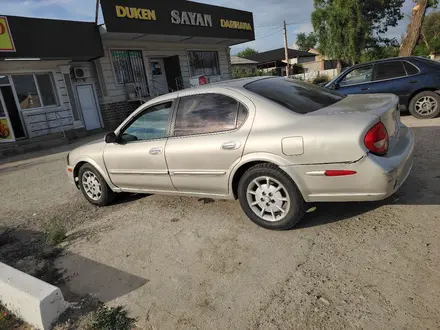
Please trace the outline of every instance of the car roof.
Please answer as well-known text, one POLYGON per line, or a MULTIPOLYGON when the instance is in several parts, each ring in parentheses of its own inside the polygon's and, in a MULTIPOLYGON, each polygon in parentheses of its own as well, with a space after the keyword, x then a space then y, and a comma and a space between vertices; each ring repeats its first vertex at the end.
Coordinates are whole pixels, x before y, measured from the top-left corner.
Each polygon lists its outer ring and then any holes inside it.
POLYGON ((393 61, 400 60, 400 61, 404 60, 405 61, 421 59, 419 57, 415 56, 407 56, 405 57, 395 57, 383 59, 363 63, 355 65, 356 66, 361 66, 374 64, 391 62, 393 61))
POLYGON ((255 77, 245 78, 226 80, 195 87, 191 87, 183 89, 175 92, 169 93, 154 98, 150 101, 157 101, 161 102, 161 101, 193 94, 198 92, 202 92, 210 89, 217 88, 241 88, 250 83, 253 82, 265 79, 282 78, 277 76, 261 76, 259 77, 255 77))

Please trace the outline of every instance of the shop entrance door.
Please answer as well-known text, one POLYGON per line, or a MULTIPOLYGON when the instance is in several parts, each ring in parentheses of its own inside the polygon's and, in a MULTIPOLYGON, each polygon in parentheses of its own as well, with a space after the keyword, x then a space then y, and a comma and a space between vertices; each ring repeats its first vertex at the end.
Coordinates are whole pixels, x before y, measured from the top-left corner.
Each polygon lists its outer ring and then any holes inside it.
POLYGON ((26 137, 25 133, 18 108, 14 98, 12 87, 7 85, 3 85, 5 86, 0 86, 0 98, 5 108, 3 111, 5 115, 0 114, 0 117, 3 116, 3 125, 5 125, 6 117, 10 118, 9 119, 9 124, 12 126, 8 128, 10 132, 11 127, 13 131, 13 135, 16 139, 18 138, 22 138, 26 137))
POLYGON ((98 109, 96 101, 94 89, 91 83, 84 85, 77 85, 76 90, 77 88, 78 97, 83 116, 85 126, 87 130, 91 130, 101 128, 101 124, 98 112, 98 109))
POLYGON ((150 62, 151 67, 152 71, 153 80, 154 92, 159 94, 160 95, 165 94, 169 92, 168 87, 166 75, 164 65, 163 59, 151 59, 150 62))

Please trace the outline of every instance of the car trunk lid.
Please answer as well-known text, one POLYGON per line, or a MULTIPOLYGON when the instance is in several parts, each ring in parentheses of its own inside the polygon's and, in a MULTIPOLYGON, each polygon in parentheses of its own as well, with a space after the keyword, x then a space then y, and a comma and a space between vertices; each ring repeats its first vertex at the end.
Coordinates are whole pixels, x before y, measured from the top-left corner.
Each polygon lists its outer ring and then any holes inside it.
POLYGON ((359 113, 368 113, 377 117, 382 122, 386 129, 389 137, 389 151, 394 146, 398 139, 400 128, 400 113, 398 109, 398 97, 393 94, 369 94, 367 95, 350 95, 338 102, 332 105, 309 114, 310 115, 347 115, 359 113))

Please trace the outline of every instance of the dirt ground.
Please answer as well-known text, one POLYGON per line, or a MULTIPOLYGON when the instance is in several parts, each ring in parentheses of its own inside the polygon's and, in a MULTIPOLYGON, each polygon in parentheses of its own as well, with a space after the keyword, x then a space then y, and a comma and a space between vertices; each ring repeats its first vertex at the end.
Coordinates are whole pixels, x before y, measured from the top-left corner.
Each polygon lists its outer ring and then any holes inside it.
MULTIPOLYGON (((15 238, 31 247, 41 243, 41 234, 49 223, 62 221, 69 229, 67 240, 60 245, 63 250, 50 263, 63 274, 62 289, 67 300, 76 302, 89 297, 113 305, 124 305, 136 320, 139 329, 424 329, 440 329, 440 118, 420 121, 406 115, 401 121, 413 128, 416 138, 414 166, 409 179, 396 194, 383 202, 365 203, 316 204, 318 210, 307 215, 295 230, 275 232, 259 228, 246 218, 237 202, 165 196, 122 195, 113 206, 98 208, 90 205, 64 176, 66 148, 53 150, 43 156, 0 165, 0 231, 12 230, 15 238)), ((30 255, 1 253, 0 261, 16 264, 30 255)))

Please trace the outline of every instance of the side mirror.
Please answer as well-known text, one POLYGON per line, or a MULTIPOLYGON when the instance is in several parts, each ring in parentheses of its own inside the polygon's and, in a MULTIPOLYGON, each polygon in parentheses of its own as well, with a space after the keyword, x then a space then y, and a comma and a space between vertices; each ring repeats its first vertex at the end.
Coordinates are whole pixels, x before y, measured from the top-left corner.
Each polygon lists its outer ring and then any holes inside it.
POLYGON ((110 132, 106 134, 105 138, 105 142, 108 143, 115 143, 117 140, 117 136, 114 132, 110 132))

